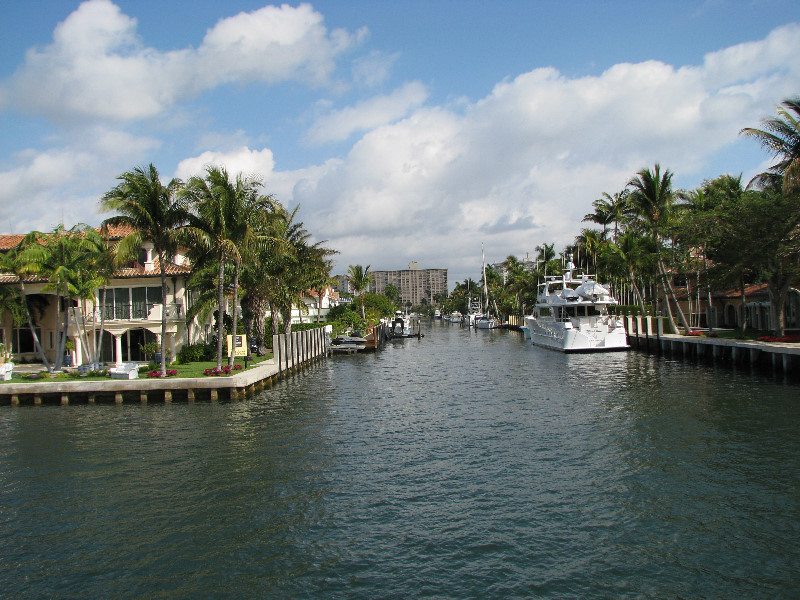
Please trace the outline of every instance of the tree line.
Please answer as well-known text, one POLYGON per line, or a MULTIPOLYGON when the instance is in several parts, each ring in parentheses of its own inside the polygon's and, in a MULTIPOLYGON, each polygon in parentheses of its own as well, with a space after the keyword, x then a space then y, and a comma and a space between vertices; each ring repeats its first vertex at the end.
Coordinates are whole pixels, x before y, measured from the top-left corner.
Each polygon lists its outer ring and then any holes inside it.
MULTIPOLYGON (((106 290, 116 270, 137 259, 145 242, 150 242, 161 281, 162 312, 161 333, 161 374, 166 374, 167 270, 179 248, 185 249, 192 269, 186 287, 192 291, 192 304, 186 314, 187 322, 198 315, 205 320, 216 308, 216 368, 222 367, 226 296, 232 295, 232 333, 236 332, 240 315, 247 335, 265 350, 265 323, 268 310, 272 316, 272 330, 278 332, 280 319, 285 333, 291 331, 291 310, 308 290, 316 290, 319 303, 325 289, 331 284, 332 258, 336 251, 326 247, 324 241, 311 242, 311 235, 297 218, 298 206, 291 211, 269 194, 262 193, 262 181, 256 177, 230 176, 224 167, 209 166, 203 175, 163 183, 154 164, 120 174, 118 184, 100 199, 101 210, 113 214, 97 229, 81 223, 67 230, 62 224, 49 233, 33 231, 1 258, 1 271, 17 275, 18 287, 0 287, 2 308, 10 311, 17 325, 28 322, 35 348, 49 372, 61 368, 71 319, 79 325, 81 338, 93 364, 99 364, 106 310, 101 310, 99 327, 93 318, 90 329, 82 315, 94 314, 98 304, 106 306, 106 290), (51 365, 41 348, 34 322, 44 308, 30 303, 24 286, 33 279, 47 282, 42 291, 56 292, 56 357, 51 365), (108 241, 109 226, 126 226, 129 233, 112 245, 108 241)), ((233 366, 234 347, 230 348, 229 365, 233 366)))
MULTIPOLYGON (((789 292, 800 280, 800 97, 785 99, 777 109, 777 116, 763 120, 761 128, 744 128, 740 133, 759 142, 773 157, 776 163, 744 185, 741 175, 727 174, 705 181, 695 190, 676 190, 673 185, 674 173, 658 164, 638 171, 619 192, 601 194, 583 220, 596 226, 586 228, 559 254, 552 243, 537 246, 532 270, 513 255, 504 260, 502 272, 487 271, 487 285, 501 315, 524 315, 531 311, 536 301, 537 284, 547 275, 561 274, 567 260, 613 286, 616 295, 629 299, 643 314, 654 310, 656 304, 663 312, 670 330, 676 333, 700 324, 691 322, 678 302, 675 286, 680 285, 684 300, 697 308, 712 305, 712 290, 738 289, 745 306, 747 284, 766 283, 770 300, 771 324, 777 336, 785 335, 784 309, 789 292)), ((448 300, 449 306, 461 308, 467 295, 481 289, 484 283, 467 280, 458 284, 448 300)), ((745 313, 742 328, 748 327, 745 313)))

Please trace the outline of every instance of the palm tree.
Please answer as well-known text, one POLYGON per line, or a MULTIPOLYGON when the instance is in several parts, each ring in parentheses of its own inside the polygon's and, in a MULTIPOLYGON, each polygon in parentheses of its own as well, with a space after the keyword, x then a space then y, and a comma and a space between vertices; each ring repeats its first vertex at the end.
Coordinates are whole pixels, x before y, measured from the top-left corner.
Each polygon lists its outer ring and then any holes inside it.
MULTIPOLYGON (((184 228, 185 236, 192 241, 194 263, 200 268, 213 261, 218 269, 217 290, 218 313, 217 348, 217 368, 221 370, 224 329, 224 312, 225 266, 228 261, 234 264, 233 287, 233 335, 235 340, 237 325, 238 286, 239 272, 243 257, 257 238, 258 219, 262 218, 266 206, 272 199, 268 196, 261 196, 257 193, 262 183, 257 179, 239 174, 233 182, 224 167, 211 166, 207 168, 205 177, 193 176, 182 191, 182 197, 189 202, 191 210, 188 216, 188 225, 184 228)), ((230 348, 229 366, 233 365, 236 344, 232 343, 230 348)))
POLYGON ((642 315, 646 314, 644 299, 639 287, 637 284, 636 272, 641 269, 643 256, 646 252, 645 245, 645 239, 633 231, 626 231, 617 238, 616 242, 612 242, 609 247, 624 263, 627 276, 628 282, 639 306, 642 315))
POLYGON ((167 327, 167 265, 176 254, 180 237, 180 232, 187 222, 188 213, 179 193, 183 186, 181 180, 173 179, 163 186, 156 168, 152 163, 146 168, 137 167, 118 176, 120 183, 101 198, 101 209, 106 212, 114 211, 118 214, 103 221, 104 226, 129 226, 134 230, 117 243, 113 250, 118 264, 126 262, 137 256, 144 242, 150 242, 157 257, 162 290, 161 357, 161 374, 166 377, 166 364, 164 347, 167 327))
MULTIPOLYGON (((31 274, 48 280, 42 291, 54 291, 56 298, 56 321, 55 334, 56 344, 54 360, 52 366, 46 360, 33 330, 35 345, 49 371, 61 368, 65 350, 69 325, 71 299, 79 295, 82 276, 91 269, 92 252, 103 246, 103 242, 98 233, 87 225, 79 224, 67 230, 62 224, 56 227, 52 233, 31 232, 23 239, 15 256, 14 269, 20 277, 21 291, 24 295, 24 276, 31 274)), ((33 322, 29 317, 29 326, 33 322)))
POLYGON ((0 254, 0 272, 17 274, 19 289, 3 286, 0 290, 0 315, 7 311, 11 314, 14 324, 18 326, 27 320, 33 338, 36 351, 40 354, 44 364, 48 364, 40 345, 35 329, 30 308, 25 291, 24 277, 21 272, 18 256, 22 243, 6 252, 0 254))
MULTIPOLYGON (((309 284, 309 289, 316 293, 317 313, 317 322, 321 322, 321 312, 323 296, 326 289, 335 285, 339 281, 331 275, 334 263, 319 252, 309 263, 307 269, 309 284)), ((330 250, 329 253, 335 253, 335 251, 330 250)))
POLYGON ((102 311, 99 336, 97 330, 97 322, 94 318, 98 304, 96 290, 103 287, 103 296, 113 271, 113 257, 105 239, 103 229, 99 234, 95 229, 86 230, 86 243, 81 245, 79 258, 80 264, 72 279, 73 294, 80 304, 73 308, 79 336, 89 361, 93 369, 99 369, 100 353, 102 342, 105 311, 102 311), (92 324, 91 333, 87 328, 87 320, 91 320, 92 324), (92 310, 87 310, 87 303, 90 299, 92 310), (80 310, 80 316, 76 313, 80 310))
POLYGON ((575 239, 577 248, 584 250, 588 259, 587 264, 588 270, 598 272, 598 265, 597 256, 601 249, 607 242, 603 233, 597 230, 584 228, 579 236, 575 239))
POLYGON ((371 281, 371 275, 369 272, 369 265, 365 268, 360 265, 349 265, 348 270, 348 278, 350 286, 352 292, 361 298, 362 319, 365 319, 364 294, 369 288, 371 281))
POLYGON ((25 286, 25 282, 28 275, 25 261, 19 257, 25 250, 30 241, 30 233, 16 247, 12 248, 9 252, 0 254, 0 261, 2 265, 0 268, 3 272, 13 273, 17 278, 17 282, 19 286, 19 297, 27 323, 33 339, 35 349, 47 370, 51 373, 53 369, 51 364, 47 359, 42 347, 41 342, 36 331, 32 309, 27 297, 25 286))
POLYGON ((755 176, 748 185, 762 188, 766 186, 772 181, 780 180, 785 194, 800 187, 800 97, 783 100, 781 106, 777 107, 778 117, 762 120, 764 129, 748 128, 742 129, 740 133, 747 136, 755 138, 779 161, 765 172, 755 176))
POLYGON ((685 330, 689 331, 690 327, 674 293, 663 259, 661 251, 662 245, 662 237, 672 215, 675 196, 672 187, 672 180, 673 174, 667 169, 662 174, 660 165, 656 164, 653 171, 646 168, 639 171, 636 176, 629 181, 628 185, 632 190, 629 201, 632 210, 642 226, 650 235, 656 248, 656 256, 658 269, 665 292, 666 300, 665 304, 670 326, 673 333, 677 332, 670 304, 670 297, 675 304, 681 323, 685 330))

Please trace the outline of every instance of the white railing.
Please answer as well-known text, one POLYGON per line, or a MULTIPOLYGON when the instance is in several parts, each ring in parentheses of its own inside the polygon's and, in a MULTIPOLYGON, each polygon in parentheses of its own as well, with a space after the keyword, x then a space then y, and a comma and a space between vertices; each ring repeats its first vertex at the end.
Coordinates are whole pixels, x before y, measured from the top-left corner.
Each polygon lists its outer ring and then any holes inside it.
MULTIPOLYGON (((106 322, 119 321, 162 321, 162 311, 165 307, 163 304, 128 303, 108 306, 103 309, 99 308, 83 317, 79 311, 73 311, 73 321, 79 325, 85 322, 92 322, 99 323, 104 315, 106 322)), ((170 303, 166 305, 166 315, 168 320, 183 320, 185 316, 184 308, 182 303, 170 303)))

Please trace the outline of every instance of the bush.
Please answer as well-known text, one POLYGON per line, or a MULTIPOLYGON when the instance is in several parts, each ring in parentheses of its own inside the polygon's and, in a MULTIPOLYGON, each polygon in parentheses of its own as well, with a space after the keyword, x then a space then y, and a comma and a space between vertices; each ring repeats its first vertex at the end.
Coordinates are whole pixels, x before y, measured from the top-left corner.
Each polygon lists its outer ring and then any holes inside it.
MULTIPOLYGON (((203 373, 207 376, 225 376, 230 375, 232 370, 230 366, 225 365, 220 369, 215 368, 217 367, 205 369, 203 373)), ((233 367, 234 372, 242 369, 242 364, 236 364, 233 367)))
POLYGON ((216 348, 210 344, 200 343, 184 346, 178 351, 177 358, 177 362, 181 364, 186 364, 194 362, 198 362, 214 360, 216 356, 216 348))
MULTIPOLYGON (((147 373, 147 378, 160 378, 161 374, 160 370, 154 370, 147 373)), ((178 370, 166 370, 166 376, 169 377, 177 376, 178 370)))

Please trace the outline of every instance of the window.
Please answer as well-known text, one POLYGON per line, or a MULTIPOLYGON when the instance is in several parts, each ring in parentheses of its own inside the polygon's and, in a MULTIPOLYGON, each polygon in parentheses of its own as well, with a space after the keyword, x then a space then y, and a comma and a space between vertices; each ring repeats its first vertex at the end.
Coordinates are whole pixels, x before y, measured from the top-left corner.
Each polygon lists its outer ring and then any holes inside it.
POLYGON ((120 288, 111 288, 107 290, 105 309, 105 315, 107 319, 127 320, 132 319, 147 319, 148 315, 154 304, 162 304, 161 286, 150 286, 148 287, 120 288))
MULTIPOLYGON (((12 352, 17 353, 31 353, 36 351, 33 336, 28 326, 24 328, 16 328, 12 330, 12 352)), ((36 327, 36 334, 41 340, 41 329, 36 327)))

